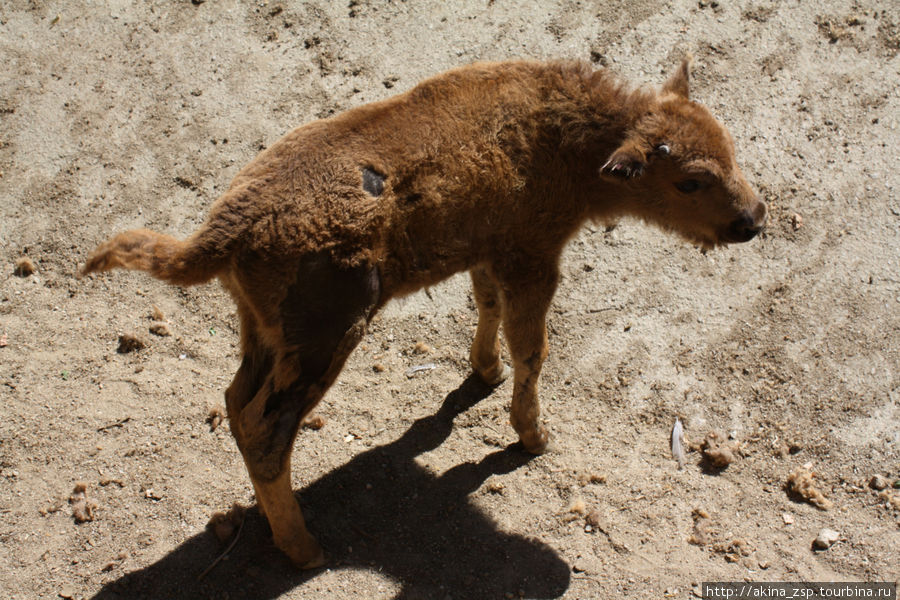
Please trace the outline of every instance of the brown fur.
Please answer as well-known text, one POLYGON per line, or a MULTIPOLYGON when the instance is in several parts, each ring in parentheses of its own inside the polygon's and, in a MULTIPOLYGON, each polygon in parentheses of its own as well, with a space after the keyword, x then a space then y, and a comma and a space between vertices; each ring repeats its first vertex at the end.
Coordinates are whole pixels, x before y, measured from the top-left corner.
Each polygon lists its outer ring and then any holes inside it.
POLYGON ((545 317, 557 284, 559 258, 567 241, 587 219, 612 220, 631 215, 674 231, 704 247, 751 239, 761 228, 767 212, 736 167, 731 137, 705 108, 689 100, 687 60, 659 92, 627 87, 608 72, 572 62, 514 62, 477 64, 441 74, 400 95, 295 129, 248 164, 213 206, 206 224, 186 242, 144 229, 122 233, 99 247, 86 262, 85 273, 120 267, 142 270, 177 285, 192 285, 218 276, 237 303, 242 327, 243 362, 225 396, 232 430, 277 543, 300 567, 322 564, 321 550, 306 528, 290 486, 290 451, 300 423, 331 385, 374 313, 390 299, 430 285, 460 271, 470 269, 480 318, 470 357, 475 371, 490 384, 500 383, 510 371, 500 360, 499 326, 503 324, 513 363, 514 381, 511 420, 526 449, 537 454, 546 448, 547 432, 539 420, 537 381, 547 350, 545 317))

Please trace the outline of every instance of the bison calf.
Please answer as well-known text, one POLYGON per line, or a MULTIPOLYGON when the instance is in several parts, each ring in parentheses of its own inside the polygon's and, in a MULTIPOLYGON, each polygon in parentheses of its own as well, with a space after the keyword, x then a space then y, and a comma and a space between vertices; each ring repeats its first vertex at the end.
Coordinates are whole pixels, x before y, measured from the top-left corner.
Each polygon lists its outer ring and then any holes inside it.
POLYGON ((307 530, 291 489, 290 451, 299 426, 334 381, 372 316, 390 299, 436 283, 459 271, 470 270, 479 319, 470 357, 475 372, 490 385, 500 383, 511 371, 500 360, 499 326, 503 324, 515 374, 510 419, 527 452, 542 453, 549 437, 539 418, 538 377, 547 352, 546 315, 557 285, 559 258, 566 243, 586 220, 612 220, 628 215, 656 224, 704 247, 751 240, 762 228, 767 212, 736 165, 731 137, 706 108, 689 100, 689 66, 686 60, 659 91, 629 87, 608 72, 574 62, 509 62, 476 64, 435 76, 403 94, 300 127, 279 140, 238 173, 227 192, 216 201, 204 226, 184 242, 149 230, 126 231, 100 246, 85 263, 84 274, 119 267, 142 270, 176 285, 193 285, 218 277, 236 302, 241 322, 243 362, 225 394, 231 428, 278 546, 301 568, 323 564, 322 550, 307 530))

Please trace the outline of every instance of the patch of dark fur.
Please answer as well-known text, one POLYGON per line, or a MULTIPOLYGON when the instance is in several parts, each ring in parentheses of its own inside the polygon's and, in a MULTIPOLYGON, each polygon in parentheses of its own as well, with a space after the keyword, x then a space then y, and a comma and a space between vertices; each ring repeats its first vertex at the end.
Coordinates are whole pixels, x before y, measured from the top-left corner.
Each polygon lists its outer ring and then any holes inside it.
POLYGON ((368 167, 364 167, 362 171, 363 177, 363 190, 375 197, 383 195, 385 176, 368 167))
POLYGON ((303 411, 302 405, 309 387, 321 379, 327 370, 339 345, 349 330, 362 319, 367 319, 370 311, 378 302, 380 287, 377 272, 374 268, 364 265, 351 268, 341 268, 333 263, 328 255, 323 253, 310 257, 301 263, 296 278, 280 308, 285 340, 301 370, 301 375, 290 388, 273 393, 266 402, 265 415, 293 404, 288 412, 303 411))

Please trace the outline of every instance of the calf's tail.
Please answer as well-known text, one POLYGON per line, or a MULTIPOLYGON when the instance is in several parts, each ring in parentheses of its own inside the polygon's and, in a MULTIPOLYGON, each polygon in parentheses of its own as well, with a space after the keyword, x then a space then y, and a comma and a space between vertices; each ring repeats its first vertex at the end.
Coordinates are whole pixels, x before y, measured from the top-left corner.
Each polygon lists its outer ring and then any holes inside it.
POLYGON ((176 285, 187 286, 203 283, 211 279, 225 269, 238 241, 256 218, 251 191, 245 188, 230 190, 215 203, 205 224, 187 240, 178 240, 171 236, 144 229, 131 230, 119 234, 97 247, 89 257, 81 271, 82 275, 119 268, 145 271, 154 277, 176 285))

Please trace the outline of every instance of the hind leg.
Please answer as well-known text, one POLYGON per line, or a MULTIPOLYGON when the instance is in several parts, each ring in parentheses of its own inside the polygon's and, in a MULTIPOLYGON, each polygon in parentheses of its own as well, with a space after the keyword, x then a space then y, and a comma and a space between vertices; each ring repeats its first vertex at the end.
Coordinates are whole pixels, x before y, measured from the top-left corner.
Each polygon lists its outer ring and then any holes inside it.
POLYGON ((320 546, 308 531, 301 511, 292 492, 291 479, 291 451, 303 413, 308 412, 321 397, 310 396, 309 385, 290 385, 285 389, 277 389, 275 383, 277 366, 269 375, 252 401, 245 406, 236 420, 238 425, 233 430, 251 479, 261 513, 265 515, 270 525, 275 545, 289 556, 296 565, 302 568, 316 568, 325 562, 320 546))
POLYGON ((232 417, 232 430, 250 476, 261 512, 269 521, 275 544, 291 558, 294 563, 303 568, 317 567, 323 563, 322 551, 307 529, 300 509, 292 493, 290 459, 291 449, 308 396, 306 389, 290 386, 284 390, 275 390, 273 371, 267 377, 252 401, 245 405, 237 418, 232 417), (266 404, 274 404, 273 408, 267 412, 266 404))
MULTIPOLYGON (((226 407, 232 433, 236 440, 242 439, 239 416, 244 407, 252 400, 261 387, 272 367, 274 359, 271 352, 261 344, 257 334, 258 326, 250 310, 245 303, 238 300, 238 312, 241 323, 241 345, 243 354, 240 366, 231 383, 225 392, 226 407)), ((260 503, 259 507, 261 514, 265 515, 265 508, 260 503)), ((259 498, 259 491, 254 484, 255 497, 259 498)))
POLYGON ((276 464, 274 469, 255 458, 244 456, 260 510, 266 517, 269 523, 275 545, 288 556, 295 565, 303 569, 309 569, 321 566, 325 563, 324 551, 308 530, 300 508, 293 494, 291 482, 291 449, 293 437, 282 453, 284 458, 276 464))
MULTIPOLYGON (((270 524, 275 544, 303 569, 323 565, 324 558, 320 547, 308 530, 291 488, 291 450, 302 419, 309 414, 335 380, 349 355, 364 334, 367 321, 377 301, 379 290, 377 272, 368 268, 339 269, 322 256, 306 259, 299 267, 296 283, 288 289, 285 298, 276 311, 280 326, 278 350, 268 354, 245 346, 244 361, 228 393, 229 413, 233 422, 232 430, 254 486, 259 504, 270 524), (257 386, 249 401, 247 392, 257 386)), ((245 335, 245 341, 253 342, 253 336, 245 335)))
POLYGON ((327 368, 320 376, 311 381, 306 373, 302 374, 302 359, 295 354, 278 360, 256 396, 240 413, 237 441, 255 489, 258 501, 269 522, 276 546, 283 551, 301 568, 314 568, 324 564, 324 556, 319 545, 308 531, 300 509, 293 494, 291 484, 291 449, 302 419, 313 409, 336 378, 350 353, 365 333, 365 320, 361 319, 347 332, 333 352, 327 368))
POLYGON ((493 277, 482 267, 477 267, 470 272, 472 280, 474 296, 478 311, 478 323, 470 354, 470 361, 474 370, 484 382, 490 385, 498 385, 510 375, 510 368, 500 360, 500 342, 498 334, 502 316, 502 306, 499 291, 493 277))

